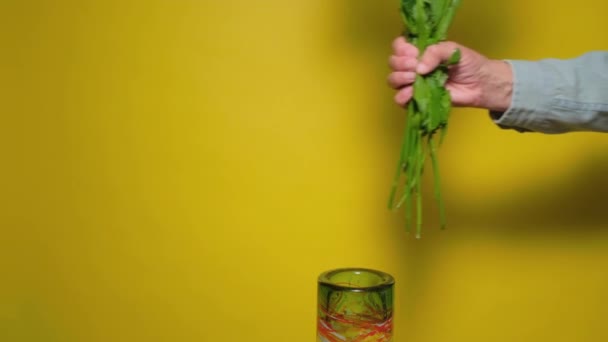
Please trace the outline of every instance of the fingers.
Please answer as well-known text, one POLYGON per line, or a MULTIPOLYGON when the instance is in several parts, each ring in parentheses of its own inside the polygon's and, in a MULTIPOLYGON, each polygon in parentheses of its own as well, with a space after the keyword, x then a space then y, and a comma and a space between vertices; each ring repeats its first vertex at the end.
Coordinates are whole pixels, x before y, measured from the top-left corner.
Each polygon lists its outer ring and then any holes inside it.
POLYGON ((417 56, 418 58, 418 49, 413 45, 406 42, 405 38, 400 37, 394 40, 393 47, 393 55, 390 57, 389 62, 390 67, 395 71, 414 71, 418 63, 417 56))
POLYGON ((416 74, 414 71, 409 71, 405 72, 397 71, 399 72, 394 72, 389 75, 388 79, 388 83, 392 88, 397 89, 410 85, 415 82, 416 74))
POLYGON ((392 55, 389 60, 389 64, 390 68, 394 71, 415 71, 418 64, 416 57, 410 56, 400 56, 392 55))
POLYGON ((413 93, 413 89, 412 85, 416 77, 416 73, 415 71, 418 64, 418 60, 419 50, 413 45, 407 42, 404 37, 399 37, 393 41, 393 56, 390 57, 389 64, 393 71, 388 78, 388 82, 391 87, 398 90, 397 94, 395 95, 394 100, 399 106, 404 106, 411 100, 413 93))
POLYGON ((398 56, 402 56, 417 57, 419 53, 419 52, 418 48, 411 44, 407 42, 405 38, 401 36, 401 37, 396 38, 393 42, 393 49, 394 55, 398 56))
POLYGON ((388 78, 388 84, 393 88, 398 90, 393 100, 400 106, 404 106, 411 100, 413 93, 413 84, 417 74, 425 75, 435 69, 442 63, 448 61, 458 46, 455 42, 444 42, 428 47, 422 57, 418 59, 419 51, 414 45, 407 42, 404 37, 399 37, 393 41, 393 56, 390 57, 389 64, 393 71, 388 78))
POLYGON ((430 72, 439 66, 443 62, 448 61, 454 52, 458 47, 455 43, 451 42, 443 42, 431 46, 427 48, 420 61, 417 67, 416 71, 421 74, 426 74, 430 72))
POLYGON ((398 91, 394 98, 394 100, 397 104, 401 106, 405 106, 410 100, 412 98, 413 92, 413 86, 408 86, 403 88, 398 91))

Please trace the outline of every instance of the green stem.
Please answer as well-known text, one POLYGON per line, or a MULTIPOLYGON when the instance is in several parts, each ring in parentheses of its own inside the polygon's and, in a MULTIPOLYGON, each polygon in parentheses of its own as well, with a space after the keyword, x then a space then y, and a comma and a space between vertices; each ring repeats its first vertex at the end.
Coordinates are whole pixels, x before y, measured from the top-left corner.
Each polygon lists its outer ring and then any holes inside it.
POLYGON ((420 115, 417 111, 414 102, 411 100, 408 110, 409 129, 407 134, 408 134, 410 144, 408 149, 406 175, 405 193, 402 199, 401 204, 405 201, 405 207, 406 231, 409 232, 410 230, 412 218, 412 194, 416 183, 418 182, 417 177, 417 164, 416 151, 421 142, 418 138, 418 134, 420 121, 419 117, 420 115))
POLYGON ((441 192, 440 185, 440 174, 438 162, 436 145, 434 140, 432 136, 429 136, 428 143, 430 147, 430 152, 432 163, 434 176, 435 196, 439 207, 440 217, 440 225, 441 229, 445 229, 446 225, 445 208, 441 192))
POLYGON ((422 177, 422 171, 424 164, 425 159, 424 156, 424 146, 422 138, 422 130, 418 130, 418 136, 419 142, 417 154, 418 163, 417 168, 417 174, 418 180, 415 191, 417 196, 417 221, 416 238, 421 238, 422 222, 422 193, 421 189, 422 177))
POLYGON ((401 149, 400 156, 393 182, 391 189, 388 205, 388 208, 392 210, 393 209, 394 201, 396 194, 397 189, 399 184, 405 163, 405 159, 407 156, 409 137, 408 131, 409 121, 406 125, 405 130, 403 137, 401 149))

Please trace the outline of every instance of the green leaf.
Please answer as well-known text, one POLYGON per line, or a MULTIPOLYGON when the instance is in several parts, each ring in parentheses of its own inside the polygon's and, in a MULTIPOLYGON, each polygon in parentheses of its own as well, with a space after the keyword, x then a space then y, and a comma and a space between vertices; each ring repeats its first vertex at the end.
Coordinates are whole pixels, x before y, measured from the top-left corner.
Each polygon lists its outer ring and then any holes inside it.
POLYGON ((413 98, 416 103, 418 107, 420 112, 425 113, 428 111, 428 107, 431 100, 431 96, 429 87, 425 78, 421 75, 417 75, 414 84, 413 94, 413 98))
POLYGON ((416 0, 401 0, 401 10, 402 18, 406 26, 406 36, 411 39, 413 36, 417 36, 418 32, 417 27, 418 24, 415 19, 414 15, 414 11, 416 0))
POLYGON ((417 38, 417 46, 422 54, 426 48, 429 44, 429 41, 431 30, 428 23, 428 17, 427 13, 425 9, 425 0, 417 0, 414 9, 414 20, 416 21, 418 34, 417 38))
MULTIPOLYGON (((432 32, 435 32, 437 27, 443 16, 448 7, 449 0, 426 0, 430 7, 430 16, 429 14, 430 21, 430 25, 432 29, 432 32)), ((431 34, 431 38, 434 38, 435 34, 431 34)))
POLYGON ((448 66, 454 65, 460 62, 461 58, 461 50, 458 48, 457 48, 450 57, 446 63, 448 66))

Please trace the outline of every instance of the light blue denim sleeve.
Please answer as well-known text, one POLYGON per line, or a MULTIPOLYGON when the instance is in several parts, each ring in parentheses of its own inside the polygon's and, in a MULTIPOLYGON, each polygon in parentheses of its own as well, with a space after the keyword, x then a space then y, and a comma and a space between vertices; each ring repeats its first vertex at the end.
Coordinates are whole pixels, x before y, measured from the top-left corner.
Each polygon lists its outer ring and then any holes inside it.
POLYGON ((608 132, 608 52, 597 51, 588 53, 576 58, 564 60, 554 59, 546 59, 538 61, 528 61, 506 60, 512 67, 514 78, 512 101, 509 109, 503 113, 490 113, 495 123, 502 128, 545 133, 552 134, 579 131, 587 131, 608 132))

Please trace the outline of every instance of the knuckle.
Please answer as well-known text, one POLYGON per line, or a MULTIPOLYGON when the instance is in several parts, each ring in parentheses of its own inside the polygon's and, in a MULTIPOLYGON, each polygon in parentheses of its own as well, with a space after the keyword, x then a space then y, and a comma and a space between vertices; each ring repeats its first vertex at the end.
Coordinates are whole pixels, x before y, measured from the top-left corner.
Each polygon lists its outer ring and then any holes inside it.
POLYGON ((395 102, 401 105, 405 105, 409 100, 411 98, 412 92, 412 88, 413 87, 409 86, 399 90, 399 91, 394 97, 395 102))
POLYGON ((399 37, 395 39, 392 44, 393 50, 397 51, 401 48, 402 48, 404 43, 401 38, 402 37, 399 37))
POLYGON ((403 83, 409 83, 413 82, 413 81, 415 77, 415 73, 409 72, 402 74, 403 83))
POLYGON ((404 72, 395 72, 390 76, 391 84, 391 85, 395 86, 395 87, 404 85, 410 83, 409 80, 408 73, 404 72))
POLYGON ((434 55, 438 53, 439 51, 439 46, 437 45, 432 45, 427 48, 427 52, 430 54, 434 55))
POLYGON ((406 103, 402 100, 401 93, 397 93, 394 97, 394 101, 398 104, 400 105, 404 105, 406 103))
POLYGON ((397 67, 397 59, 399 59, 395 56, 391 56, 389 59, 389 67, 392 69, 396 69, 397 67))
POLYGON ((417 64, 417 60, 414 58, 410 59, 408 59, 404 64, 406 70, 413 70, 415 69, 417 64))
POLYGON ((405 83, 407 79, 405 73, 402 72, 395 75, 396 81, 401 84, 405 83))
POLYGON ((453 50, 457 48, 458 47, 456 43, 449 41, 446 41, 439 43, 439 46, 446 49, 447 50, 453 50))

